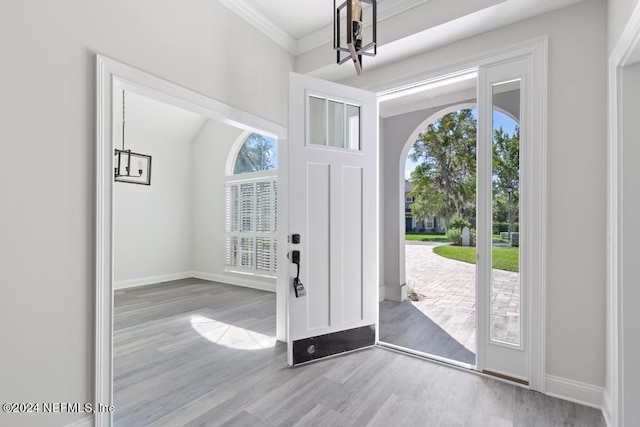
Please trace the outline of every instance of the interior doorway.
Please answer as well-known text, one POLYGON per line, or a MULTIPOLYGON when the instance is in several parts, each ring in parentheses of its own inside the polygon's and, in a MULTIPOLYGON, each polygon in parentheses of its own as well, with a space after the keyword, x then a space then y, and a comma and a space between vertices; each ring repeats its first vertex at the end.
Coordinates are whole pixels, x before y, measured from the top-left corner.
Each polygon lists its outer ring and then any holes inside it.
MULTIPOLYGON (((223 264, 226 247, 224 236, 225 163, 227 156, 203 155, 192 152, 199 134, 228 130, 225 138, 233 146, 235 138, 229 135, 257 132, 279 142, 286 140, 286 129, 171 83, 107 58, 98 56, 97 101, 97 212, 96 229, 96 401, 111 402, 114 395, 114 356, 123 349, 115 346, 114 330, 127 328, 127 318, 117 318, 113 303, 115 289, 168 281, 169 285, 158 285, 164 290, 173 285, 193 289, 203 285, 191 282, 194 277, 201 282, 221 282, 258 288, 257 282, 243 275, 227 273, 223 264), (172 125, 162 118, 155 126, 164 127, 164 131, 154 136, 130 128, 133 122, 142 123, 166 115, 159 110, 185 110, 178 114, 185 118, 184 123, 172 125), (183 242, 185 236, 193 235, 192 230, 196 222, 209 223, 208 231, 217 230, 219 235, 215 242, 210 241, 210 232, 196 233, 205 240, 198 242, 183 242), (147 229, 154 224, 166 231, 160 235, 172 237, 149 245, 150 236, 140 237, 135 227, 147 229), (131 95, 129 108, 138 103, 160 109, 155 112, 124 110, 121 94, 123 87, 131 95), (159 145, 158 138, 174 135, 179 131, 191 134, 189 144, 181 145, 174 141, 159 145), (185 254, 196 253, 192 249, 200 244, 206 246, 203 259, 182 262, 185 254), (219 199, 216 203, 213 189, 203 189, 203 195, 194 197, 194 185, 196 181, 215 186, 219 199), (142 207, 137 202, 146 201, 161 188, 173 190, 173 199, 166 194, 142 207), (211 156, 222 159, 219 167, 213 168, 201 163, 211 156), (161 259, 156 256, 163 245, 178 251, 161 259), (126 111, 128 120, 126 139, 117 131, 125 127, 120 114, 126 111), (220 173, 220 180, 212 181, 205 174, 220 173), (120 158, 114 162, 114 146, 121 149, 120 158), (115 205, 125 208, 120 216, 113 211, 115 205), (117 169, 115 181, 122 175, 125 182, 114 182, 114 165, 117 169), (152 271, 166 267, 171 269, 154 275, 152 271), (208 215, 211 207, 218 213, 219 218, 208 215), (207 261, 221 271, 208 270, 207 261), (125 159, 137 153, 140 158, 125 159), (187 208, 199 204, 196 210, 187 208), (199 218, 195 211, 204 214, 199 218)), ((211 313, 193 317, 187 327, 191 335, 208 340, 208 344, 228 348, 230 344, 212 340, 215 334, 211 327, 238 332, 246 335, 253 345, 257 336, 264 345, 273 348, 276 338, 284 335, 284 308, 279 293, 258 291, 272 299, 267 305, 274 305, 275 310, 263 326, 272 329, 268 337, 254 325, 234 324, 238 319, 222 320, 211 317, 211 313)), ((145 333, 141 335, 125 337, 129 347, 144 347, 145 333)), ((96 413, 96 424, 112 425, 113 413, 96 413)), ((172 313, 162 306, 153 309, 149 316, 161 316, 172 313)), ((259 268, 274 260, 261 255, 259 268)), ((268 254, 274 254, 275 250, 269 242, 268 254)), ((141 320, 146 323, 150 318, 144 313, 141 320)), ((276 291, 275 279, 272 280, 271 291, 276 291)), ((266 206, 262 208, 256 215, 264 215, 266 206)), ((210 149, 216 144, 209 144, 205 149, 210 149)), ((157 228, 150 233, 159 234, 157 228)))

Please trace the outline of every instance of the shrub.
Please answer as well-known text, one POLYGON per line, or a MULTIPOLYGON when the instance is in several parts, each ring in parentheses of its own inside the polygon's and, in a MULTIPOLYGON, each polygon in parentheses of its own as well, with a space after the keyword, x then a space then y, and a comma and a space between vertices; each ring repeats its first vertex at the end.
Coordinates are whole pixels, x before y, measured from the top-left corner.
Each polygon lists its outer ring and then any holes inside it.
POLYGON ((447 239, 451 240, 453 245, 457 245, 458 246, 462 245, 462 230, 457 228, 451 228, 446 231, 446 235, 447 239))
POLYGON ((464 219, 457 216, 453 216, 449 222, 449 229, 457 229, 461 230, 466 227, 467 227, 471 228, 471 224, 467 221, 464 219))
MULTIPOLYGON (((494 235, 498 235, 502 232, 508 232, 508 226, 509 226, 507 222, 495 222, 494 220, 493 225, 493 230, 492 230, 494 235)), ((519 230, 519 223, 513 221, 512 226, 512 232, 518 232, 519 230)))

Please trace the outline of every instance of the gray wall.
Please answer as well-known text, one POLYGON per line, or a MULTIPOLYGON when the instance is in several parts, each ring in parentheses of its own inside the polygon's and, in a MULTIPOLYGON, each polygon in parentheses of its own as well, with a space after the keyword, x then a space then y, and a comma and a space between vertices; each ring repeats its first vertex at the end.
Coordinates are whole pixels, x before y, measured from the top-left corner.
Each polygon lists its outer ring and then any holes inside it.
POLYGON ((608 39, 609 53, 611 53, 616 43, 619 39, 631 15, 638 4, 638 0, 608 0, 608 39))
MULTIPOLYGON (((0 281, 3 293, 0 303, 0 334, 2 342, 0 401, 16 402, 92 402, 94 393, 95 241, 95 56, 97 52, 284 126, 287 122, 288 73, 292 68, 293 58, 218 2, 209 0, 96 0, 92 1, 4 0, 0 3, 0 49, 2 53, 0 88, 0 134, 6 162, 0 170, 0 281)), ((80 417, 72 414, 47 415, 11 416, 0 413, 0 425, 37 426, 63 425, 80 417)))
POLYGON ((152 155, 151 186, 123 183, 114 183, 114 202, 113 213, 114 235, 114 286, 117 288, 166 280, 191 271, 192 243, 192 227, 191 142, 127 129, 127 138, 135 152, 152 155))
MULTIPOLYGON (((607 50, 606 3, 601 0, 586 0, 575 5, 471 38, 385 67, 369 70, 362 77, 346 79, 345 83, 367 87, 413 75, 519 42, 546 35, 549 41, 548 64, 547 153, 546 166, 547 193, 546 310, 546 374, 597 386, 605 386, 605 273, 606 135, 606 70, 607 50)), ((397 185, 397 158, 384 159, 384 186, 397 185)), ((384 271, 384 279, 398 277, 396 272, 384 271)), ((390 200, 389 188, 385 187, 384 201, 390 200)), ((382 260, 386 258, 388 248, 383 244, 382 260)), ((389 134, 389 123, 384 123, 385 134, 389 134)), ((389 235, 386 224, 383 235, 389 235)))

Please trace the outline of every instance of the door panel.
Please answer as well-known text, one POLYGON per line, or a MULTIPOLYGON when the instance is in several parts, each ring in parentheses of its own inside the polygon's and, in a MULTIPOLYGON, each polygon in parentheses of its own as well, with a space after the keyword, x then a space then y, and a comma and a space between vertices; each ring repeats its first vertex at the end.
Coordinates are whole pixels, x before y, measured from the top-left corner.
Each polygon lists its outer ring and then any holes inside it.
POLYGON ((343 312, 342 323, 358 322, 364 319, 363 305, 363 260, 362 251, 363 223, 362 219, 363 191, 362 168, 345 166, 342 171, 343 202, 342 217, 344 246, 343 258, 344 262, 343 268, 342 289, 343 312))
POLYGON ((289 251, 300 251, 299 278, 306 291, 306 296, 296 297, 293 286, 299 267, 290 263, 279 280, 287 281, 288 299, 288 362, 295 364, 375 344, 377 326, 378 258, 378 190, 377 103, 376 94, 292 73, 290 77, 290 109, 287 170, 289 233, 300 234, 300 244, 289 243, 289 251))
MULTIPOLYGON (((330 199, 330 164, 308 163, 306 180, 307 184, 307 194, 315 196, 307 198, 307 221, 310 226, 307 229, 306 240, 314 244, 307 244, 306 256, 300 265, 304 266, 308 264, 308 268, 302 267, 303 277, 303 283, 307 288, 308 297, 305 299, 307 316, 307 331, 330 327, 330 315, 331 299, 330 290, 331 256, 330 243, 327 237, 331 231, 330 210, 331 206, 330 199), (311 270, 314 274, 310 275, 311 270)), ((297 215, 295 208, 290 215, 297 215)))

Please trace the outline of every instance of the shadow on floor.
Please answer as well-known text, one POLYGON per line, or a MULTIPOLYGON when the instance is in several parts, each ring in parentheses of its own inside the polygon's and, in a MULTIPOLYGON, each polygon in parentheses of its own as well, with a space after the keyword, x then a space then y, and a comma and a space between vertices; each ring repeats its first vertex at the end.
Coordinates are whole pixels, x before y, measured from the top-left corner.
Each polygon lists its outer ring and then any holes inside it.
POLYGON ((382 301, 379 306, 380 320, 379 337, 380 341, 400 346, 421 352, 461 362, 473 365, 476 363, 476 355, 459 342, 417 308, 409 301, 400 302, 382 301))

